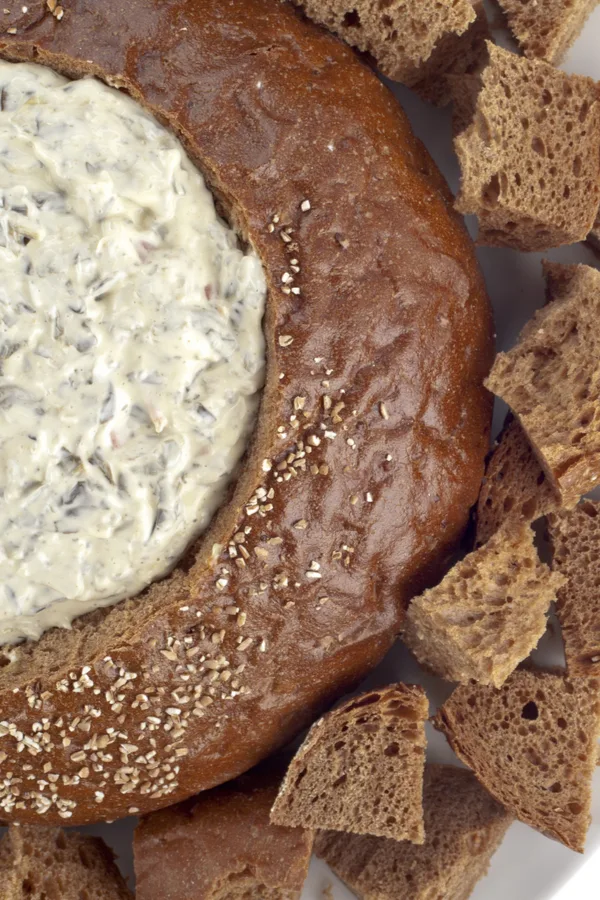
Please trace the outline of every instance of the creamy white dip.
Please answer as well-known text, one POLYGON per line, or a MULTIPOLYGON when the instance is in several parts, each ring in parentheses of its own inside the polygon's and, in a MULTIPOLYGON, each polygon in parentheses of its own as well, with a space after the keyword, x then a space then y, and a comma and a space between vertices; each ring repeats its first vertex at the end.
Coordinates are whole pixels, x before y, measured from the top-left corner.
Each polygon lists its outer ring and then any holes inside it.
POLYGON ((267 289, 259 257, 240 249, 234 233, 217 217, 211 193, 176 139, 131 99, 92 79, 70 82, 44 67, 0 62, 0 643, 36 636, 52 625, 67 626, 78 614, 132 596, 171 569, 194 538, 206 528, 246 446, 256 416, 265 363, 262 318, 267 289))

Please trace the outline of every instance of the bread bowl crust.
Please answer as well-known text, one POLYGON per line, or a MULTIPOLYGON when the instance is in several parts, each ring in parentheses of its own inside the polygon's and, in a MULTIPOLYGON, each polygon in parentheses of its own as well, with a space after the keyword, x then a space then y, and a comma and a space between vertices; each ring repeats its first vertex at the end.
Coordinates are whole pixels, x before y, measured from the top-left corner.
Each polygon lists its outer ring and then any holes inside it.
POLYGON ((172 575, 129 602, 79 619, 71 631, 50 631, 36 644, 23 644, 0 670, 0 817, 16 821, 84 823, 160 808, 238 775, 281 745, 379 661, 400 631, 407 600, 439 575, 460 537, 478 492, 488 440, 491 402, 482 385, 492 359, 491 316, 470 240, 450 206, 448 189, 387 89, 342 43, 302 20, 293 7, 267 0, 70 0, 60 20, 36 0, 24 18, 7 16, 0 39, 1 57, 38 61, 74 78, 89 73, 128 91, 178 134, 213 188, 231 222, 261 255, 270 286, 266 314, 267 378, 258 425, 239 480, 211 527, 172 575), (291 258, 299 259, 298 295, 281 291, 291 258))

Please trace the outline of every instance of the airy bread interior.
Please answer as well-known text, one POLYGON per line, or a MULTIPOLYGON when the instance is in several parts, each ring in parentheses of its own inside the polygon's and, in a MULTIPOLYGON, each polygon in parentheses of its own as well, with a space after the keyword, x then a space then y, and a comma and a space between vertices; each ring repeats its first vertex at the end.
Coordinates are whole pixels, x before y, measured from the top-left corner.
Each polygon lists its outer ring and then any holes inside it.
POLYGON ((435 897, 467 900, 476 884, 487 871, 491 857, 499 845, 512 819, 511 815, 492 799, 471 773, 453 766, 427 764, 424 787, 425 843, 419 846, 406 841, 398 842, 390 839, 349 835, 328 831, 318 833, 315 844, 316 852, 361 900, 428 900, 435 897))
POLYGON ((376 835, 422 843, 424 839, 422 801, 426 741, 425 724, 430 709, 425 692, 420 687, 397 684, 356 697, 329 713, 314 725, 289 767, 271 814, 272 821, 284 825, 376 835))
POLYGON ((508 352, 498 354, 487 382, 488 388, 507 402, 518 418, 552 482, 559 492, 562 506, 572 507, 586 493, 595 487, 600 477, 599 337, 596 325, 600 299, 600 271, 587 266, 545 263, 549 303, 537 312, 523 330, 516 345, 508 352))
POLYGON ((471 0, 421 0, 417 3, 396 3, 380 5, 364 0, 350 3, 346 0, 295 0, 312 19, 324 25, 354 47, 371 55, 386 76, 410 86, 417 84, 425 76, 433 75, 433 64, 443 66, 444 60, 455 56, 448 46, 442 47, 439 60, 437 56, 438 45, 449 38, 453 39, 464 34, 477 17, 471 0), (429 72, 424 73, 423 67, 430 60, 429 72))
POLYGON ((529 655, 545 632, 549 607, 564 579, 541 562, 533 542, 533 531, 525 521, 507 523, 482 546, 457 563, 439 584, 413 600, 408 611, 403 639, 422 664, 447 680, 466 683, 471 680, 500 687, 519 663, 529 655))
POLYGON ((500 5, 506 16, 510 29, 526 56, 556 65, 560 64, 565 54, 580 33, 588 17, 597 5, 599 0, 573 0, 567 3, 563 0, 499 0, 500 5))
POLYGON ((600 682, 592 678, 567 678, 562 674, 521 668, 514 673, 500 689, 475 685, 460 685, 437 713, 433 723, 445 734, 458 757, 472 769, 483 786, 505 807, 523 821, 579 852, 583 851, 590 820, 591 798, 591 780, 596 766, 600 733, 600 682))
POLYGON ((479 242, 492 246, 503 246, 525 251, 543 250, 585 240, 595 220, 600 202, 600 162, 598 156, 598 134, 600 130, 600 92, 593 79, 566 74, 545 63, 527 60, 488 42, 489 63, 481 75, 481 86, 472 123, 456 137, 455 144, 461 168, 461 187, 455 206, 462 214, 477 214, 479 221, 479 242))
POLYGON ((55 898, 62 900, 133 900, 134 895, 119 872, 113 854, 101 839, 58 828, 12 825, 0 841, 0 867, 4 865, 0 889, 3 900, 49 900, 55 898))
POLYGON ((600 549, 600 504, 588 500, 581 503, 571 510, 557 510, 548 516, 548 527, 553 556, 552 563, 553 569, 566 577, 566 583, 559 589, 557 597, 557 614, 561 627, 568 673, 573 676, 600 676, 600 594, 598 582, 597 562, 600 549))

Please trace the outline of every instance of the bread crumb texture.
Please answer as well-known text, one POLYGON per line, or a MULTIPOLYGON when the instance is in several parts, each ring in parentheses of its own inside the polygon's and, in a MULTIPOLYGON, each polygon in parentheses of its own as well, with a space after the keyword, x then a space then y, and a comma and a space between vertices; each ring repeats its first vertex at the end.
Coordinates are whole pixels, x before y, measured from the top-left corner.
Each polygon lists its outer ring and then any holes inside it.
POLYGON ((518 420, 509 415, 495 447, 489 457, 477 507, 476 544, 480 546, 486 543, 506 520, 532 522, 558 506, 559 499, 552 482, 547 476, 518 420))
POLYGON ((526 56, 532 59, 538 59, 556 65, 561 62, 566 52, 582 30, 587 18, 598 4, 598 0, 498 0, 505 14, 511 31, 526 56))
POLYGON ((566 577, 566 583, 557 593, 557 614, 561 625, 568 671, 571 676, 600 676, 600 574, 598 570, 598 559, 600 551, 600 503, 585 501, 570 511, 558 510, 549 516, 549 533, 553 554, 552 567, 566 577))
POLYGON ((12 825, 0 843, 0 871, 2 900, 90 900, 133 900, 133 892, 129 890, 115 863, 113 854, 101 839, 52 827, 12 825))
POLYGON ((271 814, 272 821, 284 825, 376 835, 422 843, 424 839, 422 801, 426 741, 424 725, 430 708, 423 688, 398 684, 354 698, 316 723, 290 765, 271 814))
POLYGON ((429 58, 420 67, 418 80, 411 86, 423 99, 438 106, 448 105, 452 100, 451 79, 464 80, 475 77, 483 70, 487 62, 487 54, 486 41, 491 38, 490 28, 482 0, 474 0, 473 5, 476 17, 466 30, 460 34, 451 31, 440 39, 429 58))
POLYGON ((434 720, 435 726, 445 734, 458 757, 473 770, 479 780, 498 801, 525 823, 560 841, 573 850, 583 852, 587 832, 591 819, 591 781, 597 759, 597 743, 600 732, 600 682, 592 678, 571 679, 561 674, 524 669, 514 672, 500 690, 474 685, 459 686, 438 712, 434 720))
POLYGON ((481 76, 477 73, 461 75, 451 73, 446 78, 452 104, 452 130, 455 138, 472 125, 474 117, 479 93, 481 86, 481 76))
POLYGON ((282 770, 278 763, 271 760, 267 765, 223 786, 202 793, 192 800, 150 815, 142 820, 135 833, 134 850, 138 900, 240 900, 295 900, 299 898, 307 873, 313 846, 313 833, 300 828, 287 828, 270 823, 269 814, 281 781, 282 770))
POLYGON ((409 86, 413 86, 422 80, 444 70, 444 64, 455 57, 455 39, 464 34, 476 20, 475 6, 468 0, 420 0, 416 3, 399 0, 376 4, 368 0, 357 0, 353 3, 343 0, 295 0, 311 18, 340 36, 349 44, 373 57, 382 73, 409 86), (426 71, 422 68, 427 61, 431 61, 426 71))
POLYGON ((600 307, 600 271, 586 266, 567 266, 545 263, 545 272, 549 302, 525 327, 514 349, 498 355, 486 384, 489 389, 506 401, 517 416, 559 491, 562 505, 572 508, 581 496, 594 488, 600 476, 600 339, 597 326, 600 307))
POLYGON ((506 525, 481 548, 468 555, 449 572, 439 585, 414 599, 409 608, 403 640, 422 664, 447 680, 465 683, 471 680, 500 687, 517 666, 537 645, 546 628, 546 615, 557 590, 564 582, 564 578, 540 562, 533 541, 533 532, 526 522, 506 525))
POLYGON ((470 772, 453 766, 428 764, 425 771, 424 804, 426 840, 422 846, 384 838, 349 835, 331 831, 318 834, 315 844, 316 852, 361 900, 429 900, 442 897, 448 900, 467 900, 476 884, 487 871, 491 857, 499 845, 512 818, 481 786, 470 772))
POLYGON ((600 88, 592 79, 564 73, 544 63, 525 59, 488 43, 490 61, 483 73, 473 121, 454 141, 463 176, 455 207, 463 214, 476 214, 479 219, 479 243, 492 246, 503 246, 525 251, 537 251, 585 240, 594 223, 600 203, 600 155, 598 151, 598 137, 600 133, 600 88))

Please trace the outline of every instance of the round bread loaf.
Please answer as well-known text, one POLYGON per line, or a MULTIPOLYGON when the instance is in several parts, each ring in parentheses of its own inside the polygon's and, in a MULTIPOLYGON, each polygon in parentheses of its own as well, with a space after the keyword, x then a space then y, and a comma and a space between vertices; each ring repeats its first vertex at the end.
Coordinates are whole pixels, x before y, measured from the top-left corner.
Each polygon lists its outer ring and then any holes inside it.
POLYGON ((491 314, 470 241, 450 206, 449 191, 388 91, 340 42, 304 21, 291 6, 268 0, 106 0, 72 0, 64 6, 30 0, 26 13, 12 0, 0 33, 0 55, 10 60, 35 60, 73 78, 91 74, 127 91, 177 133, 212 188, 227 219, 261 256, 269 284, 266 316, 267 376, 259 419, 239 480, 208 531, 171 575, 135 599, 78 619, 71 630, 48 631, 38 642, 5 649, 0 670, 0 817, 16 821, 83 823, 157 809, 236 776, 282 745, 377 663, 396 638, 410 597, 438 577, 461 536, 480 484, 488 441, 491 400, 481 385, 492 357, 491 314))

